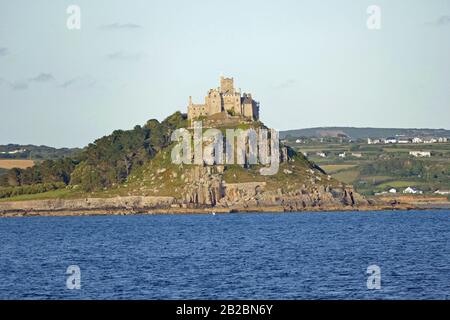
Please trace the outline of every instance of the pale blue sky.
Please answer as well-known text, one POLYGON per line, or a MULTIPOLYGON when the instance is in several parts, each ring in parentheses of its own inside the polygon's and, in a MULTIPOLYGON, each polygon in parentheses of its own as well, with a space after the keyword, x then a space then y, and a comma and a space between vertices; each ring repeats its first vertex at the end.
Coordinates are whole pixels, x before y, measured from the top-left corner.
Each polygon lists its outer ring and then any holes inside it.
POLYGON ((0 143, 29 143, 56 146, 82 146, 116 129, 127 129, 153 118, 161 119, 177 110, 185 111, 189 94, 200 103, 208 89, 217 86, 220 74, 235 77, 236 86, 252 93, 261 104, 261 117, 266 124, 279 130, 319 126, 426 127, 450 129, 450 0, 385 0, 381 1, 341 0, 218 1, 214 0, 173 1, 108 1, 0 0, 0 143), (81 7, 81 31, 71 31, 66 28, 66 7, 75 3, 81 7), (366 29, 367 7, 373 4, 381 6, 382 29, 375 31, 366 29))

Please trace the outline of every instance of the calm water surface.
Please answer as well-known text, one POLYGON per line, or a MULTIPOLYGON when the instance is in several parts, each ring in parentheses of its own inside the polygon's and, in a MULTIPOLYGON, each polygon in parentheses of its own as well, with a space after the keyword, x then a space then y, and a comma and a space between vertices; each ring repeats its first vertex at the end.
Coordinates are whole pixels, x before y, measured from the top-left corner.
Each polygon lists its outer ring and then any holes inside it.
POLYGON ((0 219, 0 299, 324 299, 450 299, 450 211, 404 212, 246 214, 208 215, 160 215, 77 217, 37 217, 0 219), (66 270, 69 265, 78 265, 81 270, 81 290, 66 289, 66 270), (376 264, 381 268, 381 290, 367 290, 367 266, 376 264))

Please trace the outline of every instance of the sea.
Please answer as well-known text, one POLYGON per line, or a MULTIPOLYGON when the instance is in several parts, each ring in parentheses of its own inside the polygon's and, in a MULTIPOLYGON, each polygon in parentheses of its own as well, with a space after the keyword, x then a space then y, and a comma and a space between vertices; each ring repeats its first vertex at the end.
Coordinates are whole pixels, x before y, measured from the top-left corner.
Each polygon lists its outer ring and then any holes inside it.
POLYGON ((248 299, 446 299, 450 299, 450 210, 445 210, 415 211, 337 212, 197 214, 51 217, 0 218, 0 299, 248 299))

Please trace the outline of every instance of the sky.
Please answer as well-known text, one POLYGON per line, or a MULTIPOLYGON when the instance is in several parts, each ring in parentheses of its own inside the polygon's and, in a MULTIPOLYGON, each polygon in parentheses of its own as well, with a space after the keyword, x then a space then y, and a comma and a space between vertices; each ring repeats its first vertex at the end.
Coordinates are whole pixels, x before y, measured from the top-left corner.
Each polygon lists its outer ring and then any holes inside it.
POLYGON ((220 76, 234 77, 236 87, 251 93, 261 106, 261 120, 270 127, 280 130, 325 126, 450 128, 450 0, 340 0, 305 1, 293 0, 262 1, 258 0, 235 1, 197 0, 193 1, 105 0, 0 0, 0 144, 12 143, 46 145, 58 147, 82 147, 116 129, 130 129, 153 118, 160 120, 178 110, 186 112, 189 95, 197 103, 201 103, 209 88, 218 87, 220 76), (77 5, 80 9, 80 29, 69 29, 67 7, 77 5), (368 28, 367 20, 373 15, 366 10, 370 5, 377 5, 380 10, 380 29, 368 28))

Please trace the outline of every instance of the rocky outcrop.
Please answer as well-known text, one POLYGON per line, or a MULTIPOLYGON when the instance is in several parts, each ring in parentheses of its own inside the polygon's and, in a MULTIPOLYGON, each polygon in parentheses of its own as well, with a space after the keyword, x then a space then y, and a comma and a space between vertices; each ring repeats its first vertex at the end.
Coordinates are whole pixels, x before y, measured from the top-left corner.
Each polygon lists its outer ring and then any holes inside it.
POLYGON ((350 188, 335 188, 320 186, 310 190, 306 188, 288 192, 281 189, 266 191, 263 184, 257 183, 247 183, 249 184, 226 186, 225 198, 219 203, 227 207, 259 207, 282 206, 287 211, 298 211, 305 210, 309 208, 320 207, 341 207, 350 206, 355 207, 369 204, 364 198, 357 194, 350 188), (232 187, 229 191, 227 187, 232 187))
POLYGON ((130 196, 130 197, 100 198, 72 199, 68 200, 64 199, 57 199, 39 200, 6 202, 0 203, 0 213, 17 212, 32 212, 63 211, 94 211, 98 210, 111 211, 123 210, 126 211, 136 211, 155 208, 162 208, 169 207, 174 204, 175 200, 173 197, 152 197, 130 196))
MULTIPOLYGON (((288 191, 283 188, 278 188, 274 190, 268 187, 266 182, 250 182, 228 183, 224 180, 223 176, 224 168, 215 166, 196 166, 186 171, 185 177, 185 185, 182 196, 177 201, 180 205, 188 208, 199 207, 235 208, 282 207, 286 211, 294 211, 305 210, 317 207, 352 207, 365 206, 369 204, 366 199, 354 191, 352 187, 341 185, 337 187, 331 185, 310 183, 310 185, 300 185, 293 189, 288 191)), ((284 174, 291 174, 293 173, 285 168, 284 174)))
POLYGON ((208 166, 210 167, 196 166, 186 171, 185 180, 187 183, 184 189, 184 194, 182 197, 182 203, 185 204, 199 206, 214 206, 224 197, 224 188, 222 182, 220 170, 216 167, 208 166))
POLYGON ((79 212, 85 214, 90 212, 117 213, 136 213, 162 210, 166 212, 184 208, 195 209, 215 208, 220 212, 237 211, 245 211, 250 208, 254 211, 270 211, 271 208, 277 211, 299 211, 321 209, 357 208, 367 206, 369 202, 349 188, 335 189, 320 186, 311 190, 303 189, 293 192, 285 192, 280 189, 275 191, 266 189, 266 182, 254 182, 229 184, 218 180, 216 174, 210 173, 202 176, 203 170, 192 173, 195 175, 200 174, 197 181, 193 185, 189 185, 189 192, 185 193, 183 198, 167 197, 151 197, 137 196, 106 198, 64 199, 56 199, 6 202, 0 203, 0 214, 6 214, 17 213, 21 214, 40 213, 75 213, 79 212))

